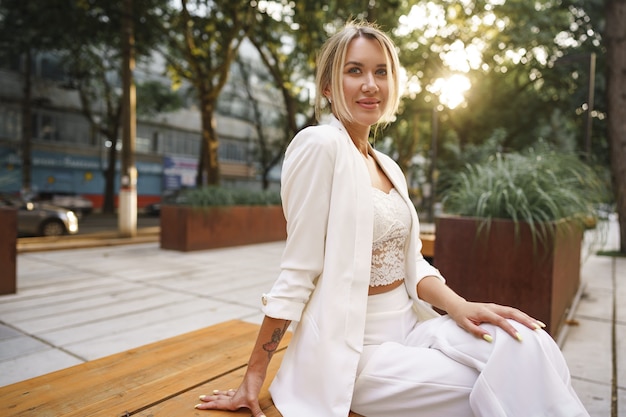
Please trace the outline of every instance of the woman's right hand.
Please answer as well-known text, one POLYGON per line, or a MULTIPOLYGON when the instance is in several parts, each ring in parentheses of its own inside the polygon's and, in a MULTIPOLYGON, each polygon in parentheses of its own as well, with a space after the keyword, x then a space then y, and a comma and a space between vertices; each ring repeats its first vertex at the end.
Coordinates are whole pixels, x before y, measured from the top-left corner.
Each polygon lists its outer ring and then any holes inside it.
POLYGON ((259 396, 266 376, 268 364, 280 343, 291 322, 287 320, 270 318, 266 316, 263 320, 254 348, 249 361, 247 370, 242 383, 238 389, 230 389, 226 391, 214 390, 212 395, 204 395, 200 396, 201 403, 194 407, 200 410, 217 410, 234 411, 247 407, 251 412, 253 417, 265 417, 259 403, 259 396))
POLYGON ((263 378, 255 378, 246 376, 242 384, 238 389, 230 389, 225 391, 219 390, 214 390, 212 395, 204 395, 200 396, 201 403, 197 404, 195 408, 201 410, 218 410, 235 411, 244 408, 248 408, 251 412, 253 417, 265 417, 258 400, 262 384, 263 384, 263 378))

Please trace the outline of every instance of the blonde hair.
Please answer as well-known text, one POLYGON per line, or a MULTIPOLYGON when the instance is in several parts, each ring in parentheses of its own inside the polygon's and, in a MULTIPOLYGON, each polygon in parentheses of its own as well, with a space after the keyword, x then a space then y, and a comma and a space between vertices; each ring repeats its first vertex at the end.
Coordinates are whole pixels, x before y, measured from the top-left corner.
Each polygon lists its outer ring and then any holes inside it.
POLYGON ((363 37, 377 41, 384 52, 386 58, 389 96, 379 123, 390 123, 398 109, 400 97, 398 72, 400 67, 398 56, 395 46, 389 37, 374 24, 362 21, 353 21, 347 23, 344 28, 327 40, 322 47, 317 59, 315 110, 315 117, 319 120, 324 109, 327 105, 327 99, 323 92, 329 88, 333 99, 332 108, 337 118, 343 122, 353 122, 353 117, 349 110, 344 96, 342 92, 343 76, 343 68, 348 47, 352 40, 359 37, 363 37))

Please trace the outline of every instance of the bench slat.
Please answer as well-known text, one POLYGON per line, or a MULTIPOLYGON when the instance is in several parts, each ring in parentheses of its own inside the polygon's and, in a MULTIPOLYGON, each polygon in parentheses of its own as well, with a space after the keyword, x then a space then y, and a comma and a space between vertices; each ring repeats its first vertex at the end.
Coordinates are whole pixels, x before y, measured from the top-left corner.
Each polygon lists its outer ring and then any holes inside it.
MULTIPOLYGON (((194 405, 200 402, 199 396, 206 394, 210 395, 214 389, 224 389, 237 388, 243 379, 246 368, 242 368, 207 383, 176 396, 133 415, 138 417, 175 416, 194 416, 217 417, 250 416, 250 412, 246 409, 233 412, 211 410, 210 412, 192 409, 194 405)), ((268 390, 270 381, 268 377, 265 382, 260 395, 260 404, 267 417, 282 417, 273 404, 268 390)), ((276 352, 268 368, 268 376, 276 375, 284 354, 284 349, 276 352)))
POLYGON ((114 409, 117 415, 132 414, 136 411, 165 400, 174 395, 244 367, 255 342, 258 331, 258 325, 237 321, 231 321, 82 364, 25 381, 0 388, 0 410, 5 410, 12 416, 30 416, 47 417, 70 416, 83 417, 87 415, 109 417, 114 409))
MULTIPOLYGON (((193 406, 199 402, 199 395, 211 393, 213 389, 226 389, 238 387, 244 376, 249 356, 257 337, 259 325, 234 320, 185 334, 20 382, 0 388, 0 415, 15 417, 30 416, 45 417, 82 417, 86 416, 105 417, 156 417, 209 416, 213 417, 250 416, 248 409, 234 412, 194 410, 193 406)), ((287 345, 291 339, 291 333, 287 331, 268 369, 267 378, 260 395, 260 403, 267 417, 282 417, 273 404, 268 388, 281 363, 287 345)), ((349 417, 362 417, 350 412, 349 417)))

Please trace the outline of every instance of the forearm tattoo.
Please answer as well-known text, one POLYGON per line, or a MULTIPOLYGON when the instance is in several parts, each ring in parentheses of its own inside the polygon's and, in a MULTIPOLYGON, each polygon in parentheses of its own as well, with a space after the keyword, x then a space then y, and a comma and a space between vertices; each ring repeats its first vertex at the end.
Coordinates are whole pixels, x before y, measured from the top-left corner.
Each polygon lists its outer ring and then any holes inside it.
POLYGON ((274 330, 270 341, 264 344, 263 345, 263 349, 268 353, 268 357, 271 358, 278 347, 281 340, 285 333, 287 329, 289 324, 286 322, 283 328, 277 328, 274 330))

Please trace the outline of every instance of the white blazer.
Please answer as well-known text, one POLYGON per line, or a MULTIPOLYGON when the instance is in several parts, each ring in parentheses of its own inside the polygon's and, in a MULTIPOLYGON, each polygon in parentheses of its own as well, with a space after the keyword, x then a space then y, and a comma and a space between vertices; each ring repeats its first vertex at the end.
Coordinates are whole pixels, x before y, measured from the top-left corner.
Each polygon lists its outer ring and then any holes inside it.
MULTIPOLYGON (((271 317, 290 320, 294 323, 294 333, 279 370, 270 388, 273 400, 283 417, 346 417, 349 412, 359 358, 362 349, 370 273, 373 235, 373 208, 371 180, 364 160, 341 123, 334 117, 330 124, 305 128, 296 135, 287 149, 282 170, 281 187, 282 204, 287 223, 287 240, 281 263, 281 272, 270 292, 262 297, 264 314, 271 317)), ((417 296, 417 284, 425 276, 433 275, 443 279, 438 271, 422 257, 417 214, 409 198, 405 177, 398 165, 389 157, 376 151, 375 156, 384 171, 412 211, 412 228, 406 256, 406 287, 422 320, 435 317, 437 313, 417 296)))

